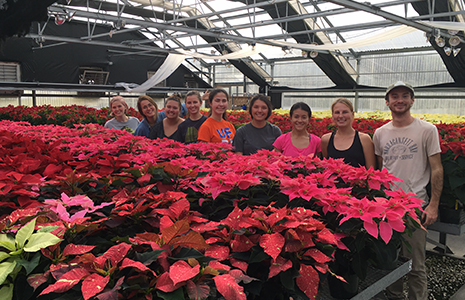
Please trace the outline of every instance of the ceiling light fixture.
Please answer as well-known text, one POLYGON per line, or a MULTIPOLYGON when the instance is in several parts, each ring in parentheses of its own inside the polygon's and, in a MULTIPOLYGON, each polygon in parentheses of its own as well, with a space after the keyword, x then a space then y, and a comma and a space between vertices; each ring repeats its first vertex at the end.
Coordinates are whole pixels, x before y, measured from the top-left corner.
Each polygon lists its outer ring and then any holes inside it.
POLYGON ((450 55, 452 51, 453 50, 449 47, 444 47, 444 51, 447 56, 451 56, 450 55))
POLYGON ((459 45, 461 41, 459 37, 457 36, 452 36, 449 40, 449 42, 450 46, 454 47, 459 45))
POLYGON ((453 52, 454 57, 456 57, 461 50, 461 48, 455 48, 454 47, 453 52))
POLYGON ((313 59, 317 57, 318 56, 318 52, 314 50, 310 52, 309 56, 313 59))
POLYGON ((113 23, 113 27, 117 29, 117 30, 121 30, 120 29, 125 27, 126 25, 126 21, 124 20, 119 19, 113 23))
POLYGON ((435 40, 436 43, 438 47, 442 47, 441 48, 445 46, 446 43, 445 42, 444 38, 443 38, 439 36, 440 37, 436 37, 435 40))
POLYGON ((55 15, 54 13, 55 23, 58 26, 64 24, 64 22, 65 22, 67 18, 67 14, 63 13, 56 13, 55 15))

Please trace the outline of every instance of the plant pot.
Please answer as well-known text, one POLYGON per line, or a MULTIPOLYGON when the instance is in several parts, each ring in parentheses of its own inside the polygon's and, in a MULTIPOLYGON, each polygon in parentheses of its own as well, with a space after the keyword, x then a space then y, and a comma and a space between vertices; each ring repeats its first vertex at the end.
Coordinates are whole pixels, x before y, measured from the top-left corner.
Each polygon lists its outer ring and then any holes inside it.
POLYGON ((461 224, 462 219, 465 217, 465 212, 461 209, 454 209, 443 207, 439 207, 439 213, 440 221, 444 223, 455 224, 461 224))
POLYGON ((374 239, 370 240, 369 247, 370 262, 373 267, 384 270, 393 270, 397 268, 398 264, 398 259, 400 251, 400 241, 396 239, 394 234, 391 240, 387 245, 383 241, 379 239, 374 239))
POLYGON ((359 277, 355 274, 350 274, 343 276, 346 282, 344 282, 333 276, 328 276, 328 285, 331 296, 336 299, 349 299, 353 297, 358 294, 359 288, 359 277))

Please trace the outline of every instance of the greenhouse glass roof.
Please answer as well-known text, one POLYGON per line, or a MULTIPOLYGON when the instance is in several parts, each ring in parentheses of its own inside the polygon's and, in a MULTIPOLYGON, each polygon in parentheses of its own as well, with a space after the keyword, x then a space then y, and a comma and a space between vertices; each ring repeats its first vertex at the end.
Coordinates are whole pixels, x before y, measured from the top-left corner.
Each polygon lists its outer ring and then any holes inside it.
POLYGON ((311 59, 329 78, 335 87, 345 88, 357 86, 359 75, 353 61, 365 55, 418 51, 436 51, 441 57, 455 83, 461 86, 465 86, 465 76, 462 71, 465 66, 464 52, 460 50, 464 42, 465 19, 464 0, 374 0, 370 2, 347 0, 238 0, 232 1, 220 0, 61 0, 48 7, 48 22, 40 25, 39 31, 28 36, 38 41, 98 44, 118 48, 120 52, 133 55, 167 54, 178 54, 194 61, 189 67, 207 66, 224 62, 230 63, 259 86, 271 85, 272 75, 259 62, 269 63, 282 60, 294 60, 311 59), (77 21, 87 23, 88 34, 78 38, 42 34, 44 27, 77 21), (107 38, 134 31, 141 32, 140 39, 109 42, 107 38), (94 29, 96 24, 109 26, 108 33, 95 34, 94 29))

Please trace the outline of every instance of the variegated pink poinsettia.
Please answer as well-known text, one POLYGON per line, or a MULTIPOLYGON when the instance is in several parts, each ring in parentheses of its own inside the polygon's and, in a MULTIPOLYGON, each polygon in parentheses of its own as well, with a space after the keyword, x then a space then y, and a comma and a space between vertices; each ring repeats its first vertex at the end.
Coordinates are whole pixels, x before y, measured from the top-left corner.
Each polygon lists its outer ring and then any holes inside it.
MULTIPOLYGON (((176 198, 176 205, 172 204, 169 208, 161 208, 151 203, 160 195, 151 194, 166 187, 155 181, 150 170, 161 167, 177 184, 170 187, 178 192, 193 189, 200 193, 199 203, 205 199, 221 198, 223 192, 247 191, 262 188, 272 196, 278 194, 288 198, 309 200, 320 206, 323 212, 337 212, 343 217, 356 218, 363 222, 364 229, 372 235, 388 241, 393 230, 402 232, 404 224, 402 220, 406 214, 413 217, 418 204, 412 195, 386 191, 387 197, 376 197, 369 200, 352 197, 353 190, 362 189, 368 192, 392 186, 392 176, 386 172, 353 168, 335 160, 322 160, 304 157, 298 158, 284 157, 277 152, 263 151, 247 158, 224 150, 224 145, 199 144, 186 146, 166 140, 152 141, 121 132, 108 131, 100 126, 85 126, 71 130, 62 130, 57 126, 40 126, 14 125, 15 130, 32 138, 57 141, 56 146, 72 156, 57 178, 39 176, 44 179, 36 193, 44 193, 39 189, 47 184, 66 189, 66 182, 95 186, 104 183, 109 187, 103 201, 114 201, 115 207, 108 218, 102 215, 93 215, 98 221, 86 221, 87 211, 80 219, 77 208, 91 211, 98 206, 85 207, 89 203, 87 199, 67 196, 61 199, 51 199, 53 208, 62 216, 63 223, 74 220, 80 236, 84 236, 94 230, 111 230, 108 225, 119 226, 131 218, 160 233, 144 232, 130 239, 138 251, 149 244, 152 250, 163 247, 194 246, 219 260, 198 271, 195 262, 179 263, 170 271, 171 262, 164 257, 160 263, 169 276, 163 282, 159 273, 155 274, 139 265, 131 252, 117 264, 119 269, 131 268, 143 273, 152 274, 154 291, 159 279, 160 285, 173 291, 179 288, 193 296, 205 297, 207 288, 200 274, 209 274, 217 289, 227 300, 245 297, 244 282, 239 279, 247 274, 247 262, 234 257, 234 253, 239 253, 253 245, 262 249, 270 258, 269 280, 292 267, 302 275, 296 281, 297 286, 312 298, 315 294, 315 274, 325 271, 325 260, 330 258, 314 250, 301 226, 311 224, 302 212, 281 209, 265 213, 263 208, 250 210, 235 210, 232 218, 211 223, 197 213, 192 215, 187 206, 192 199, 176 198), (315 260, 315 264, 293 264, 288 255, 315 260), (195 178, 200 172, 207 172, 206 176, 195 178), (183 271, 195 277, 184 278, 183 271), (344 188, 337 188, 340 183, 346 184, 344 188), (237 229, 229 230, 220 226, 226 226, 237 229), (120 180, 120 186, 111 184, 120 180)), ((103 255, 94 245, 84 245, 96 253, 80 253, 81 274, 70 273, 52 289, 61 290, 60 285, 68 279, 77 284, 86 280, 86 291, 83 296, 106 294, 101 290, 91 290, 92 282, 100 282, 104 288, 110 282, 120 282, 107 288, 115 296, 122 280, 127 283, 130 278, 118 278, 116 273, 111 273, 112 279, 105 283, 111 268, 104 267, 104 274, 83 268, 90 260, 85 257, 99 257, 103 255)), ((71 258, 57 249, 50 258, 68 264, 71 258)), ((326 234, 316 235, 323 244, 332 244, 326 234)), ((57 263, 58 275, 71 270, 57 263)), ((24 212, 15 212, 14 216, 23 215, 24 212)), ((45 224, 48 214, 41 218, 45 224)), ((49 170, 59 165, 57 161, 49 170)))
POLYGON ((220 222, 220 229, 206 231, 206 242, 210 244, 210 248, 206 250, 205 255, 216 258, 222 263, 228 263, 246 273, 249 262, 234 257, 233 253, 242 253, 258 246, 262 248, 265 253, 269 255, 271 261, 268 276, 268 280, 293 267, 301 274, 296 281, 297 285, 310 299, 314 299, 317 293, 319 278, 318 272, 325 273, 329 270, 326 263, 333 259, 318 249, 317 243, 336 245, 337 241, 334 235, 327 229, 323 223, 315 218, 316 212, 300 207, 292 208, 275 208, 269 205, 268 207, 246 208, 242 210, 236 207, 225 219, 220 222), (311 265, 307 263, 313 261, 311 265))
POLYGON ((298 197, 308 200, 315 199, 317 204, 321 205, 325 213, 335 211, 344 216, 341 220, 340 224, 352 218, 359 219, 363 222, 363 226, 368 233, 376 238, 381 237, 386 244, 391 240, 393 230, 403 233, 405 229, 403 217, 409 216, 419 224, 421 223, 415 213, 416 209, 421 209, 421 200, 417 198, 412 193, 408 194, 400 190, 393 191, 385 190, 390 199, 379 197, 370 200, 365 197, 359 199, 351 195, 352 188, 335 188, 335 182, 327 179, 334 174, 341 174, 338 176, 353 186, 365 187, 369 190, 379 190, 383 186, 387 188, 393 186, 393 181, 399 180, 384 169, 380 171, 372 169, 356 168, 344 164, 339 160, 329 160, 322 161, 314 160, 317 168, 324 167, 324 172, 311 174, 314 177, 304 177, 300 175, 296 178, 281 178, 281 190, 284 194, 288 194, 290 199, 298 197), (330 189, 324 188, 326 185, 330 189))
POLYGON ((397 179, 385 170, 378 170, 352 167, 342 163, 342 160, 322 160, 303 157, 299 159, 273 156, 266 152, 260 156, 254 157, 264 172, 269 170, 268 174, 272 174, 275 167, 285 165, 287 169, 298 168, 303 168, 313 173, 307 175, 299 174, 295 177, 290 177, 282 173, 280 177, 259 176, 246 166, 246 163, 236 159, 236 155, 232 154, 231 159, 225 162, 214 162, 203 166, 201 170, 208 171, 211 175, 197 180, 197 184, 189 184, 192 189, 208 194, 212 194, 213 199, 217 198, 222 192, 231 192, 239 183, 244 182, 244 189, 249 186, 263 184, 262 179, 273 179, 279 182, 281 192, 289 196, 289 199, 300 198, 308 201, 314 199, 317 204, 321 205, 324 212, 335 211, 343 216, 341 223, 353 218, 358 218, 363 222, 363 226, 368 233, 376 238, 381 237, 387 244, 392 236, 392 231, 404 232, 405 228, 403 217, 408 216, 419 222, 414 209, 420 209, 421 201, 417 199, 411 194, 398 198, 400 194, 393 192, 389 194, 389 199, 377 197, 369 200, 365 198, 359 199, 351 196, 351 188, 336 188, 336 178, 340 178, 353 187, 357 186, 370 190, 379 190, 383 187, 390 188, 397 179), (247 180, 241 181, 241 177, 247 180), (281 164, 275 162, 280 160, 281 164))
POLYGON ((84 218, 87 213, 91 213, 99 209, 112 204, 113 203, 103 203, 99 205, 95 206, 93 201, 88 197, 84 195, 78 195, 70 197, 63 193, 61 195, 61 199, 48 199, 44 200, 45 207, 47 207, 51 210, 58 214, 59 218, 64 221, 69 222, 73 222, 79 219, 84 218), (68 209, 72 209, 76 210, 76 207, 80 207, 72 216, 68 211, 68 209))

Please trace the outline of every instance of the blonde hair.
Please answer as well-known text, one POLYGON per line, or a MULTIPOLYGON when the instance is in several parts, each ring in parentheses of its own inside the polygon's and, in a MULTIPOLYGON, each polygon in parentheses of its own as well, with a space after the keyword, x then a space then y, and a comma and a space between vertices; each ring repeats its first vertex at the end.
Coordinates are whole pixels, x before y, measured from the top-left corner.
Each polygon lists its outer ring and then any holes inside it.
POLYGON ((332 103, 331 108, 331 112, 335 111, 334 110, 334 106, 339 103, 346 105, 350 110, 352 112, 354 112, 354 110, 352 102, 345 98, 341 98, 343 97, 337 99, 332 103))
POLYGON ((125 100, 122 96, 114 96, 110 101, 110 107, 111 113, 110 111, 110 116, 114 117, 113 111, 112 110, 112 106, 114 102, 120 101, 125 108, 124 114, 128 113, 129 107, 125 100))

